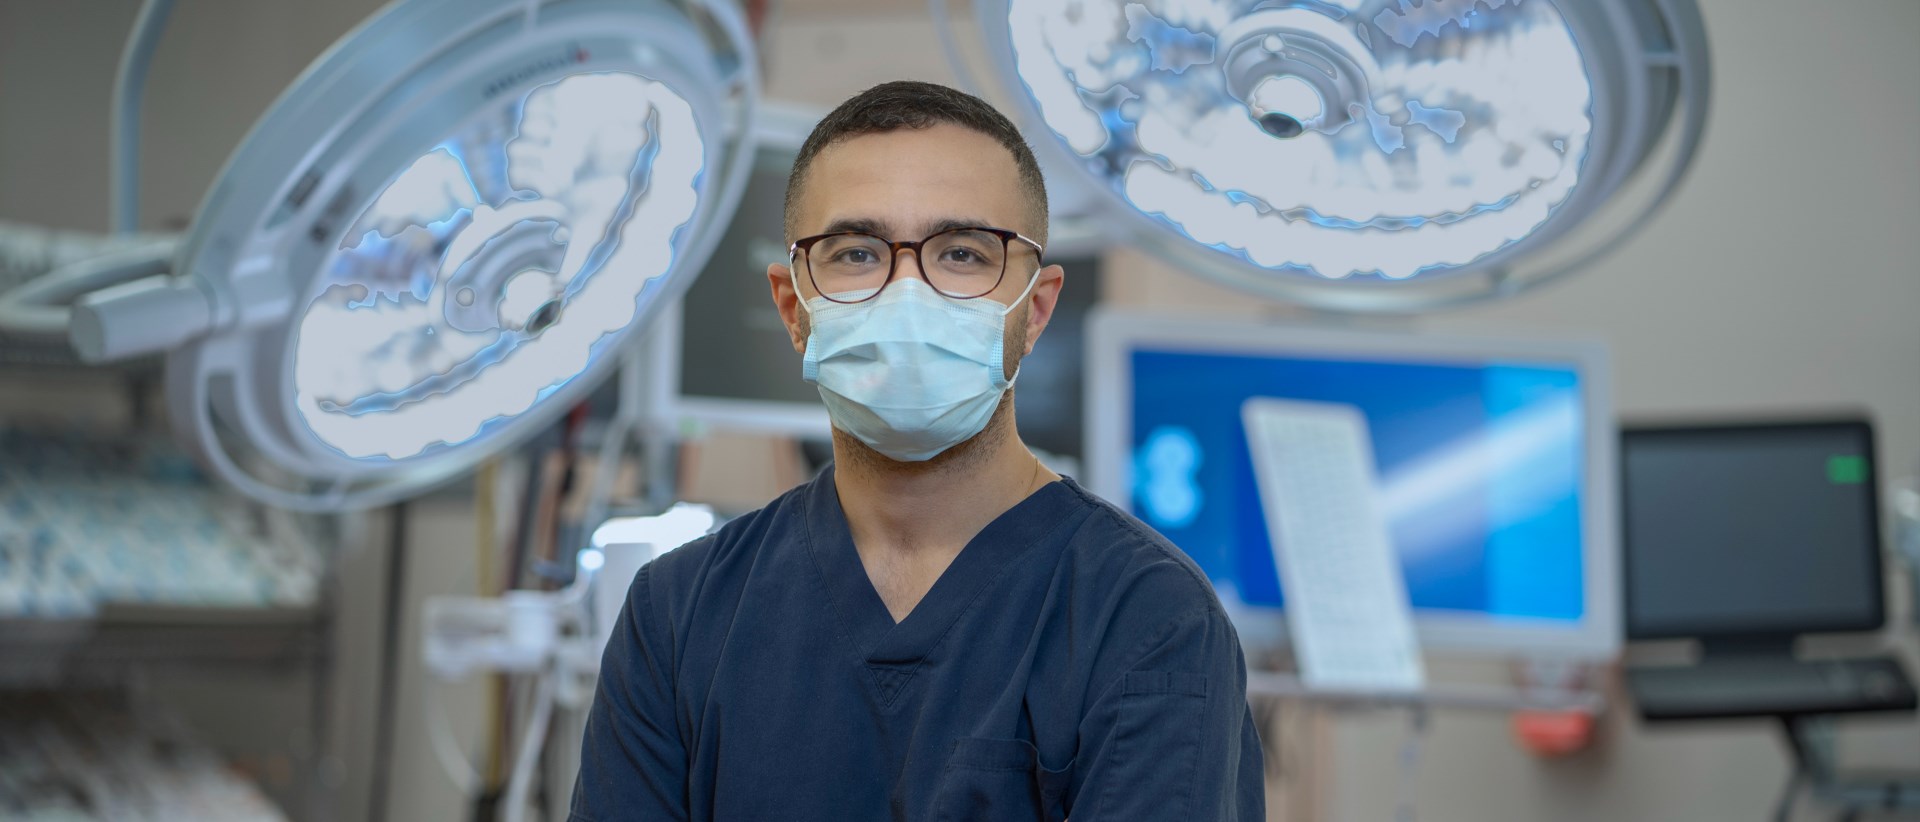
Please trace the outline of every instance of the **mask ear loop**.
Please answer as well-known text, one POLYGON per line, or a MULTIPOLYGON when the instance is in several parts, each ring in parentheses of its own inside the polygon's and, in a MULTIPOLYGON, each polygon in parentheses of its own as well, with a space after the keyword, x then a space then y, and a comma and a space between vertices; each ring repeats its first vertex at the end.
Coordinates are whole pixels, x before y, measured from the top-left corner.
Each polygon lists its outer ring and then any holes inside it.
POLYGON ((1003 307, 1000 314, 1003 318, 1009 315, 1012 311, 1027 300, 1038 280, 1038 271, 1043 270, 1044 266, 1034 271, 1029 277, 1029 283, 1017 298, 1011 303, 1003 307))
MULTIPOLYGON (((819 364, 816 355, 815 339, 814 332, 818 326, 809 327, 802 363, 802 379, 809 384, 817 384, 817 380, 819 364)), ((797 256, 790 251, 789 260, 789 278, 794 291, 796 300, 802 310, 811 321, 812 312, 803 293, 798 286, 796 266, 797 256)))
MULTIPOLYGON (((1001 331, 999 339, 995 342, 994 349, 999 354, 993 367, 997 377, 1004 367, 997 364, 1004 361, 1005 324, 1012 311, 1027 300, 1038 280, 1038 274, 1041 269, 1036 269, 1029 277, 1029 283, 1016 300, 1006 306, 1000 311, 1001 331)), ((1013 375, 1005 378, 1006 385, 1000 389, 1002 393, 1012 389, 1023 368, 1017 363, 1013 375)))

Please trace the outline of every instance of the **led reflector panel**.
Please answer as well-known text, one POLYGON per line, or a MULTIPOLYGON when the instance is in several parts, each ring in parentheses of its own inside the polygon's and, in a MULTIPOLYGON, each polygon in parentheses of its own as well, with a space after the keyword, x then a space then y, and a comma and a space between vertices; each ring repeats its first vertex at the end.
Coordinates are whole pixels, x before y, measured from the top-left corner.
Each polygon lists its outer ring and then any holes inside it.
POLYGON ((435 444, 464 442, 491 420, 511 418, 585 369, 593 343, 631 323, 640 289, 671 264, 672 235, 693 216, 704 150, 688 103, 664 85, 624 72, 571 75, 502 105, 414 161, 357 220, 326 264, 324 284, 300 320, 295 355, 296 408, 312 433, 347 456, 405 458, 435 444))
MULTIPOLYGON (((1259 294, 1345 310, 1411 310, 1505 295, 1578 269, 1644 225, 1681 180, 1704 131, 1709 79, 1705 33, 1694 0, 972 0, 998 89, 1011 101, 1035 149, 1065 190, 1092 192, 1094 208, 1112 217, 1112 238, 1153 252, 1178 267, 1259 294)), ((952 58, 964 64, 950 29, 941 28, 952 58)), ((946 19, 946 0, 929 0, 938 20, 946 19)))
POLYGON ((1284 3, 1227 0, 1170 2, 1015 0, 1007 11, 1017 67, 1051 130, 1135 209, 1158 217, 1190 239, 1272 269, 1287 268, 1335 279, 1363 273, 1403 279, 1433 268, 1462 266, 1534 232, 1578 185, 1591 127, 1589 83, 1571 33, 1554 6, 1546 2, 1284 3))
POLYGON ((291 509, 332 510, 384 504, 445 480, 551 423, 607 376, 631 336, 683 292, 709 256, 744 188, 758 88, 750 34, 732 0, 405 0, 389 6, 330 49, 268 110, 230 159, 203 203, 170 279, 89 295, 75 310, 75 347, 100 360, 167 351, 170 418, 183 438, 221 478, 258 499, 291 509))

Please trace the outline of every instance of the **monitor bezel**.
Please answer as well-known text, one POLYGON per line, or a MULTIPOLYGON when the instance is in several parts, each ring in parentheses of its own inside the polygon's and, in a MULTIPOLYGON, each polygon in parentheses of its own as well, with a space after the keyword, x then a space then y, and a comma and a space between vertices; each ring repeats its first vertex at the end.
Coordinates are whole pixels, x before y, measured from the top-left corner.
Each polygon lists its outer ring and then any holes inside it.
MULTIPOLYGON (((678 298, 661 312, 648 336, 648 412, 657 424, 681 436, 701 437, 716 431, 773 435, 801 439, 830 440, 832 427, 824 406, 816 403, 758 400, 682 393, 682 373, 684 305, 678 298)), ((754 127, 754 164, 762 162, 768 155, 797 156, 808 135, 825 112, 809 106, 777 101, 764 102, 754 127)), ((795 372, 799 371, 797 354, 795 372)))
MULTIPOLYGON (((1089 359, 1086 386, 1088 488, 1124 509, 1131 511, 1131 396, 1133 388, 1129 353, 1143 348, 1248 355, 1337 357, 1358 360, 1434 363, 1535 363, 1574 368, 1579 374, 1587 429, 1582 494, 1582 535, 1584 546, 1599 546, 1582 554, 1584 611, 1579 621, 1489 617, 1439 609, 1413 609, 1415 627, 1423 650, 1430 653, 1601 661, 1615 657, 1622 643, 1617 494, 1619 490, 1613 384, 1607 348, 1597 341, 1451 336, 1420 333, 1257 322, 1197 314, 1100 309, 1090 313, 1086 344, 1089 359)), ((1231 613, 1249 650, 1279 650, 1290 644, 1280 609, 1252 608, 1231 613)))
POLYGON ((1622 622, 1624 637, 1631 642, 1682 639, 1715 640, 1788 640, 1806 634, 1873 632, 1885 627, 1887 616, 1877 441, 1871 417, 1861 412, 1841 415, 1793 417, 1652 422, 1633 421, 1622 424, 1618 446, 1622 589, 1622 622), (1638 629, 1634 623, 1634 593, 1631 585, 1633 552, 1627 541, 1626 524, 1629 516, 1625 456, 1630 438, 1669 435, 1794 433, 1819 430, 1855 432, 1864 438, 1867 472, 1865 480, 1867 513, 1871 520, 1866 548, 1869 553, 1866 565, 1872 578, 1870 621, 1835 620, 1816 624, 1756 621, 1742 627, 1682 626, 1672 629, 1638 629))

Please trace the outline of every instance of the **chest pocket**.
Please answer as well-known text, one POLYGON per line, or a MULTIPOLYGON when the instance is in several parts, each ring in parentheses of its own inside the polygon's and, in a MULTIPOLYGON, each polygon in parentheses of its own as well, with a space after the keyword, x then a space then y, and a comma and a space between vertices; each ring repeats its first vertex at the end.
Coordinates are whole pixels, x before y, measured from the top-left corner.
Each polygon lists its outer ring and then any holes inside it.
POLYGON ((973 820, 1061 822, 1065 817, 1064 802, 1072 771, 1072 761, 1057 770, 1044 767, 1033 744, 1022 740, 979 738, 964 738, 957 741, 936 790, 933 805, 935 822, 969 822, 973 820))

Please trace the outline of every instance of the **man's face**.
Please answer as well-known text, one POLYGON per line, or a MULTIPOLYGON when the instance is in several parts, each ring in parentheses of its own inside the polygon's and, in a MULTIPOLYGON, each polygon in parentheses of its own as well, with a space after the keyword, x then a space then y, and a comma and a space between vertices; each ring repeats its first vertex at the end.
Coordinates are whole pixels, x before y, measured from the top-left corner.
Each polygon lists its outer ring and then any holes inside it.
MULTIPOLYGON (((797 205, 796 231, 800 237, 843 230, 863 231, 894 241, 921 240, 941 224, 961 223, 1011 229, 1029 237, 1038 236, 1040 227, 1031 224, 1012 153, 989 136, 957 126, 942 124, 919 130, 906 129, 845 139, 821 151, 814 159, 797 205)), ((1006 273, 995 290, 982 297, 1006 305, 1021 301, 1007 317, 1006 372, 1010 378, 1048 323, 1062 283, 1064 271, 1057 265, 1038 269, 1038 253, 1017 240, 1010 245, 1006 273), (1024 300, 1019 300, 1031 277, 1039 280, 1024 300)), ((805 270, 804 259, 791 277, 787 264, 775 263, 767 270, 774 298, 797 351, 804 353, 809 327, 801 301, 818 296, 805 270)), ((893 280, 921 276, 912 255, 904 253, 895 257, 893 280)))

